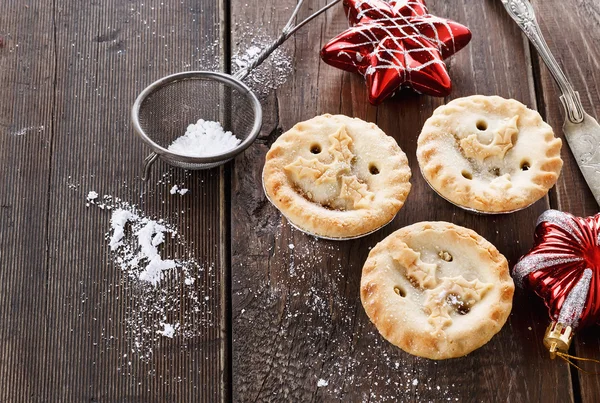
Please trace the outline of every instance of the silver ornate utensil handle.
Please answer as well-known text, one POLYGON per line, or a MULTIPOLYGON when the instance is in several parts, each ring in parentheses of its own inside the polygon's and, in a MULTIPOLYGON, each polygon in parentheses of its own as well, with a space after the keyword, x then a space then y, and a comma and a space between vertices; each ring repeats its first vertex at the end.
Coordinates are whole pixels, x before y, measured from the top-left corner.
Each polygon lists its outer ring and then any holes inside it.
POLYGON ((580 100, 578 92, 574 91, 571 85, 552 54, 544 38, 543 37, 532 6, 528 0, 501 0, 508 13, 516 22, 537 50, 557 83, 562 93, 561 99, 567 115, 570 122, 577 124, 584 120, 584 110, 580 100))

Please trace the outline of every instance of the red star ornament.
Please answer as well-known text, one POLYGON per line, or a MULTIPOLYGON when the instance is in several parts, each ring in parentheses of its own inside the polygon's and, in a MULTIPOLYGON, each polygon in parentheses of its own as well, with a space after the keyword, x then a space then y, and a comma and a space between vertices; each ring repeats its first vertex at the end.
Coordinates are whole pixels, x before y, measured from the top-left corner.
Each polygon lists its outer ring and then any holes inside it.
POLYGON ((377 105, 402 86, 410 86, 417 92, 441 97, 449 95, 451 91, 451 81, 443 59, 452 55, 467 45, 471 38, 471 31, 461 24, 429 14, 424 0, 392 0, 388 2, 381 0, 344 0, 343 4, 351 27, 328 42, 321 51, 321 58, 328 64, 347 71, 360 73, 365 77, 371 103, 377 105))

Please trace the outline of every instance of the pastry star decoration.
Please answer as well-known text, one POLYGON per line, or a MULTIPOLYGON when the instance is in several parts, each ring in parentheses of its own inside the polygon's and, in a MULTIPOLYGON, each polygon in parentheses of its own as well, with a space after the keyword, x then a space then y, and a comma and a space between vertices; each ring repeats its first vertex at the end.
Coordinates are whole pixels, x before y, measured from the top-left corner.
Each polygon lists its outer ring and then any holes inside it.
POLYGON ((441 284, 434 289, 425 291, 426 298, 424 306, 429 313, 428 321, 433 327, 435 333, 443 331, 443 329, 452 324, 452 319, 449 312, 455 311, 465 313, 477 302, 481 300, 485 293, 490 289, 492 285, 488 283, 483 283, 476 279, 468 282, 464 277, 459 275, 453 278, 440 278, 441 284))
POLYGON ((467 27, 452 21, 434 16, 428 13, 424 0, 392 0, 388 2, 381 0, 343 0, 350 27, 327 43, 321 51, 321 58, 327 63, 341 69, 362 74, 365 78, 369 93, 369 101, 373 104, 379 104, 403 85, 412 87, 415 91, 435 96, 448 96, 451 90, 451 81, 443 59, 450 56, 467 45, 471 38, 471 33, 467 27))
POLYGON ((406 274, 413 284, 422 289, 427 289, 435 287, 437 283, 436 274, 437 265, 425 263, 421 259, 421 254, 411 249, 405 244, 401 243, 392 252, 392 258, 406 268, 406 274))
POLYGON ((286 166, 285 170, 293 175, 298 179, 309 179, 317 185, 324 185, 337 187, 339 177, 341 185, 339 191, 339 197, 347 202, 355 209, 368 208, 375 198, 375 194, 368 190, 368 186, 360 181, 357 176, 352 174, 351 169, 355 156, 350 148, 353 144, 353 140, 347 133, 345 126, 342 126, 339 130, 333 133, 329 136, 330 146, 327 152, 333 161, 329 163, 323 163, 318 158, 308 159, 299 156, 294 162, 286 166))
POLYGON ((514 135, 518 135, 518 120, 519 116, 517 115, 496 131, 492 140, 489 144, 485 145, 480 142, 477 134, 472 134, 460 141, 461 148, 462 148, 466 157, 482 162, 489 157, 497 156, 498 157, 503 158, 507 151, 513 147, 512 139, 514 135))
MULTIPOLYGON (((429 322, 433 328, 432 334, 443 333, 444 329, 453 323, 451 313, 456 312, 460 314, 465 314, 478 302, 482 299, 486 292, 493 286, 489 283, 484 283, 476 279, 468 281, 461 275, 454 277, 437 277, 437 271, 438 265, 433 263, 426 263, 421 260, 421 253, 413 250, 404 242, 397 240, 393 243, 392 259, 399 263, 406 271, 406 275, 414 286, 425 293, 423 306, 429 322)), ((445 260, 447 253, 441 252, 440 257, 445 260)))

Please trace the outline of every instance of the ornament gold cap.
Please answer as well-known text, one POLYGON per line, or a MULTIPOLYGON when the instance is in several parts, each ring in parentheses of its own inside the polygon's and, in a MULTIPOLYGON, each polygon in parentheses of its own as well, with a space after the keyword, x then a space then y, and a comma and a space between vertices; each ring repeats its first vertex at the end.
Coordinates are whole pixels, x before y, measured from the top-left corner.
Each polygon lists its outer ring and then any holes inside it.
POLYGON ((551 359, 555 358, 557 352, 567 353, 569 349, 573 336, 573 331, 571 327, 555 321, 553 321, 547 328, 544 338, 544 346, 549 349, 551 359))

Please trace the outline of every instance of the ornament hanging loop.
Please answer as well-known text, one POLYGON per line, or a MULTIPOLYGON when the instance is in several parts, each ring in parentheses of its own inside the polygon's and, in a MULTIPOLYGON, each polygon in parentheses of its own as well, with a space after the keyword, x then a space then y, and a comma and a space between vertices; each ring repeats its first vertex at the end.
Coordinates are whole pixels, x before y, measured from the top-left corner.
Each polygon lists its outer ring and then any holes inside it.
POLYGON ((570 365, 577 369, 581 372, 588 375, 596 375, 600 374, 599 372, 590 372, 582 368, 575 364, 572 360, 592 362, 600 365, 600 361, 593 359, 579 357, 563 353, 559 351, 555 354, 562 359, 570 365))
POLYGON ((594 359, 578 357, 568 354, 568 352, 574 334, 571 326, 569 326, 559 322, 553 321, 547 329, 544 338, 544 346, 549 349, 551 359, 560 358, 583 373, 592 375, 596 375, 600 373, 587 371, 575 364, 572 360, 592 362, 600 364, 600 361, 594 359))

